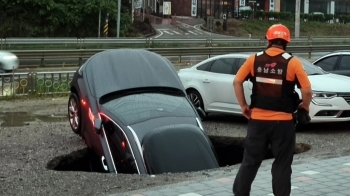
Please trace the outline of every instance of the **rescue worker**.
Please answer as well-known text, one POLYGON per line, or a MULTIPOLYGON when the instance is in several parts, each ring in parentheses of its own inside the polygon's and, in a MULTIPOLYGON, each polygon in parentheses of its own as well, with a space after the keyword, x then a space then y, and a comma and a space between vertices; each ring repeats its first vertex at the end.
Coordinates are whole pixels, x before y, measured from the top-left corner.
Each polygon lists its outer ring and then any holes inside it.
POLYGON ((236 76, 233 83, 235 93, 243 114, 248 119, 247 133, 245 141, 245 148, 243 160, 234 182, 233 187, 233 193, 237 196, 246 196, 250 195, 251 185, 264 158, 269 145, 275 158, 271 168, 273 194, 276 196, 289 196, 291 192, 291 177, 292 171, 291 167, 295 148, 295 126, 292 115, 295 110, 295 105, 293 109, 293 93, 296 85, 301 91, 302 98, 303 102, 297 107, 304 109, 308 112, 312 96, 311 85, 309 80, 300 60, 294 57, 289 53, 285 52, 287 44, 290 42, 290 32, 288 28, 281 24, 277 24, 272 26, 267 30, 266 37, 268 41, 268 46, 267 50, 251 55, 241 67, 236 76), (248 78, 253 84, 250 107, 246 102, 244 95, 243 84, 248 78))

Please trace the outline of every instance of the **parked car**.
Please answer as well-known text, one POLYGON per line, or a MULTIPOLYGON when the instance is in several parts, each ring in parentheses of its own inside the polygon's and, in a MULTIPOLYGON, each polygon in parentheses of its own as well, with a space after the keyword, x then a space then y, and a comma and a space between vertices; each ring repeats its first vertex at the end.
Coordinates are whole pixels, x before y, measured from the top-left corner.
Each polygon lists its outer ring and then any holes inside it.
POLYGON ((350 51, 335 51, 330 53, 329 53, 320 57, 314 61, 312 63, 320 67, 324 70, 331 73, 347 76, 350 76, 350 51))
MULTIPOLYGON (((229 54, 212 57, 197 64, 189 68, 179 70, 178 74, 193 104, 197 107, 201 107, 206 113, 227 113, 241 115, 241 110, 235 95, 233 87, 233 81, 238 70, 250 55, 246 53, 239 53, 235 54, 229 54)), ((310 111, 311 123, 326 122, 350 121, 350 78, 343 76, 329 73, 324 71, 301 57, 296 57, 301 60, 310 80, 312 84, 313 96, 312 103, 310 106, 310 111)), ((252 83, 248 81, 244 83, 245 98, 250 105, 250 98, 252 87, 252 83)), ((296 88, 296 92, 301 96, 300 90, 296 88)))
POLYGON ((18 57, 14 54, 10 52, 6 51, 0 51, 0 73, 7 72, 12 72, 10 71, 18 69, 19 65, 19 61, 18 57))
POLYGON ((70 85, 71 94, 68 103, 69 122, 72 130, 83 138, 88 148, 95 152, 100 159, 105 172, 145 174, 156 174, 168 172, 184 172, 210 169, 219 167, 216 154, 211 142, 203 128, 200 117, 195 108, 188 98, 175 69, 170 61, 155 53, 140 49, 113 49, 98 53, 88 59, 76 72, 70 85))

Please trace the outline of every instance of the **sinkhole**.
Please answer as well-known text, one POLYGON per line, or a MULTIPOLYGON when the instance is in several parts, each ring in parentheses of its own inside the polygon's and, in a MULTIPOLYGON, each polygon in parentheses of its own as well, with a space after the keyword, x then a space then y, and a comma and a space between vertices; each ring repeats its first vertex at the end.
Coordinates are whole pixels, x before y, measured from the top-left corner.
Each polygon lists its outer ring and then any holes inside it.
MULTIPOLYGON (((79 150, 75 151, 69 154, 56 157, 47 163, 47 169, 59 171, 70 171, 93 172, 98 172, 105 173, 101 163, 101 159, 90 150, 86 148, 79 150)), ((224 167, 233 165, 241 163, 243 158, 244 146, 244 138, 240 137, 231 137, 213 136, 209 136, 217 155, 220 167, 224 167)), ((295 147, 295 154, 303 153, 311 149, 310 145, 302 143, 297 143, 295 147)), ((269 159, 273 158, 273 155, 270 149, 269 149, 264 159, 269 159)))

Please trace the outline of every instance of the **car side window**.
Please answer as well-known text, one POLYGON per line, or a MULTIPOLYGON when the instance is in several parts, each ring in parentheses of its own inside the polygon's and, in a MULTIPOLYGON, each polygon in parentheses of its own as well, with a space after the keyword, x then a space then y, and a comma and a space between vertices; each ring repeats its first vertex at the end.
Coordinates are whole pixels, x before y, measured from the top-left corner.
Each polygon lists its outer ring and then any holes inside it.
POLYGON ((113 160, 116 166, 117 172, 133 174, 138 173, 136 166, 135 161, 132 156, 132 152, 130 147, 125 136, 118 126, 117 126, 111 121, 104 118, 104 128, 108 142, 111 153, 112 154, 113 160), (124 164, 119 164, 119 163, 123 163, 124 164))
POLYGON ((212 61, 210 61, 201 65, 196 68, 198 70, 207 71, 209 66, 214 62, 212 61))
POLYGON ((338 58, 338 56, 332 56, 321 60, 316 63, 315 64, 320 67, 325 71, 331 71, 333 70, 335 65, 338 58))
POLYGON ((238 58, 237 57, 236 62, 233 69, 233 74, 236 75, 241 66, 245 63, 246 59, 247 58, 238 58))
POLYGON ((339 67, 338 69, 341 70, 350 70, 350 55, 343 55, 340 62, 339 67))
POLYGON ((218 59, 212 64, 210 68, 210 72, 216 73, 227 74, 232 74, 233 65, 234 61, 234 58, 224 58, 222 59, 218 59))

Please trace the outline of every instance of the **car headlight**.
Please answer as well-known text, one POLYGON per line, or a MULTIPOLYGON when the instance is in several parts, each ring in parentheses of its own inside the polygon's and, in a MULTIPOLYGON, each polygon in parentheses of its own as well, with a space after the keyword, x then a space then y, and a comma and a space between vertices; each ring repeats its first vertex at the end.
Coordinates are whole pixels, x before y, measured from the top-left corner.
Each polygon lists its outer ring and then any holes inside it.
POLYGON ((320 98, 327 99, 331 99, 338 96, 337 93, 331 92, 327 92, 313 91, 312 98, 320 98))
POLYGON ((9 55, 11 56, 4 56, 3 59, 8 60, 18 59, 17 58, 17 56, 13 55, 9 55))

